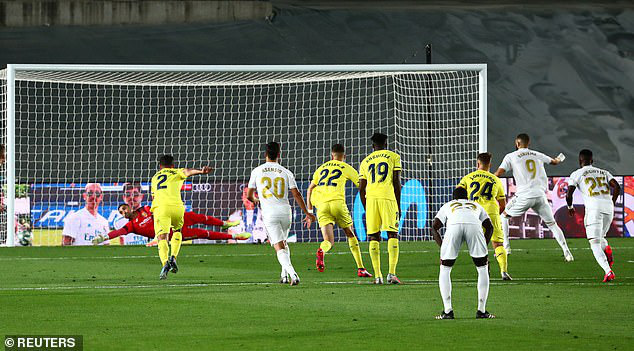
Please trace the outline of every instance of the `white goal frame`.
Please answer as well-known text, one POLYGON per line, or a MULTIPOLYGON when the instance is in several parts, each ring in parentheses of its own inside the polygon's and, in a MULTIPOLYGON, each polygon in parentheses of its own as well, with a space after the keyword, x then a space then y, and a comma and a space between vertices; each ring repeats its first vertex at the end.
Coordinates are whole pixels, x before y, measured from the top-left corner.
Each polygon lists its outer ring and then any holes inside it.
POLYGON ((7 91, 6 106, 6 127, 6 184, 7 188, 5 201, 7 220, 7 231, 6 246, 15 246, 15 239, 15 126, 15 114, 16 110, 15 101, 15 82, 17 73, 28 71, 70 72, 420 72, 457 71, 477 71, 479 75, 479 150, 482 152, 487 150, 487 64, 387 64, 365 65, 88 65, 66 64, 8 64, 6 70, 7 91))

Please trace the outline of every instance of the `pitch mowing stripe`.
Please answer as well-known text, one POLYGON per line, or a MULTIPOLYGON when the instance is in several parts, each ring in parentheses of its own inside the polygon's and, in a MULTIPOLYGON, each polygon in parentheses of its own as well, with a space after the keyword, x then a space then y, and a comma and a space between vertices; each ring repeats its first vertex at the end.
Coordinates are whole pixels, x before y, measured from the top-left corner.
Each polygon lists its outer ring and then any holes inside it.
MULTIPOLYGON (((0 288, 0 291, 38 291, 61 290, 120 289, 137 289, 190 288, 224 286, 247 286, 270 285, 288 285, 286 284, 280 284, 274 280, 267 282, 230 282, 208 283, 176 284, 133 285, 114 285, 92 286, 60 286, 38 287, 24 287, 0 288)), ((527 282, 539 283, 549 285, 603 285, 598 279, 585 277, 583 278, 554 278, 531 277, 527 278, 522 278, 512 282, 503 282, 496 280, 490 282, 490 285, 520 285, 527 282)), ((301 283, 304 285, 310 284, 317 285, 373 285, 371 280, 357 280, 353 281, 330 281, 301 283)), ((438 280, 403 280, 405 286, 410 285, 438 285, 438 280)), ((464 285, 477 285, 476 279, 452 279, 452 283, 464 285)), ((634 285, 633 283, 613 282, 608 285, 634 285)), ((619 279, 634 279, 634 277, 619 277, 619 279)))
MULTIPOLYGON (((132 255, 128 256, 75 256, 53 257, 36 257, 10 256, 0 257, 0 261, 21 260, 57 260, 106 259, 156 259, 158 255, 132 255)), ((185 254, 180 257, 249 257, 266 256, 274 256, 273 252, 268 253, 238 254, 185 254)), ((561 251, 561 248, 538 248, 534 249, 512 249, 512 252, 537 251, 561 251)), ((432 252, 437 253, 437 250, 401 250, 399 254, 411 254, 428 253, 432 252)), ((329 255, 350 255, 350 252, 345 252, 333 252, 327 254, 329 255)), ((315 253, 293 253, 294 256, 313 256, 315 253)), ((590 250, 590 248, 570 248, 571 251, 586 250, 590 250)), ((625 250, 634 249, 634 247, 618 247, 617 250, 625 250)), ((459 252, 467 253, 469 250, 462 250, 459 252)), ((489 249, 489 253, 494 251, 489 249)))

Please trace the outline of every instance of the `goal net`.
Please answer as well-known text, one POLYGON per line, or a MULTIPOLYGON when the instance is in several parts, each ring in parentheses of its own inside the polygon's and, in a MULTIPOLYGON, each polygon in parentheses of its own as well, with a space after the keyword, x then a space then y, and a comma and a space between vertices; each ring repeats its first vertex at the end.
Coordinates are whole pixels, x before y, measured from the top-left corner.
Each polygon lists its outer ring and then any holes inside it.
MULTIPOLYGON (((439 207, 448 200, 459 178, 473 169, 477 152, 486 148, 486 65, 301 66, 129 66, 11 65, 0 73, 1 125, 0 137, 7 148, 7 167, 2 166, 3 198, 0 241, 9 244, 60 245, 63 234, 75 235, 76 243, 88 241, 102 230, 120 227, 122 222, 117 211, 118 204, 128 203, 135 207, 150 204, 149 181, 156 170, 158 155, 172 154, 178 167, 213 166, 211 175, 188 178, 183 189, 183 197, 188 210, 226 219, 240 219, 238 229, 253 232, 252 241, 265 238, 258 209, 254 209, 243 195, 251 170, 263 162, 263 145, 270 141, 281 142, 281 164, 293 171, 304 196, 315 169, 329 159, 331 145, 341 142, 346 148, 347 162, 357 169, 362 159, 373 151, 369 137, 377 131, 389 135, 388 147, 402 156, 401 240, 430 240, 429 225, 439 207), (83 224, 72 228, 67 224, 69 216, 84 218, 83 224)), ((356 188, 350 183, 347 189, 347 203, 360 239, 366 239, 364 212, 356 188)), ((294 216, 290 240, 305 241, 322 240, 317 227, 303 229, 300 220, 303 216, 297 206, 293 206, 294 216)), ((142 238, 128 236, 121 243, 144 243, 142 238)), ((336 229, 337 240, 345 240, 343 233, 336 229)))

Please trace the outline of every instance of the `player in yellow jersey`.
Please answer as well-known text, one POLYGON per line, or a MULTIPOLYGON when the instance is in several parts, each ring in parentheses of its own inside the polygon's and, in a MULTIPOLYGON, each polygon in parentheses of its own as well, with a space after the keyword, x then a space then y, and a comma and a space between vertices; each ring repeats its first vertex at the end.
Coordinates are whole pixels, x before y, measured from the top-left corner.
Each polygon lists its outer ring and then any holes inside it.
POLYGON ((502 184, 499 178, 490 172, 492 154, 488 153, 480 153, 477 157, 477 170, 463 177, 458 186, 467 189, 469 196, 469 200, 475 201, 483 207, 489 216, 494 229, 491 239, 492 245, 495 251, 495 255, 500 267, 501 276, 503 280, 513 280, 508 272, 508 255, 503 245, 504 237, 500 213, 504 210, 506 203, 506 198, 502 184))
POLYGON ((152 177, 151 182, 152 205, 151 210, 153 214, 155 231, 158 242, 158 248, 160 260, 163 267, 160 274, 159 279, 166 279, 169 271, 175 273, 179 270, 176 261, 179 252, 182 240, 182 235, 181 231, 184 223, 184 216, 185 208, 181 196, 181 188, 186 178, 193 175, 206 174, 210 173, 211 168, 206 166, 201 169, 174 168, 174 158, 170 155, 164 155, 159 158, 159 166, 160 170, 152 177), (167 240, 171 230, 172 232, 172 238, 168 246, 167 240))
POLYGON ((345 150, 342 144, 334 144, 331 150, 331 160, 324 163, 314 172, 312 180, 307 192, 307 208, 312 214, 312 206, 317 207, 317 218, 324 239, 317 251, 316 265, 319 272, 323 272, 325 268, 324 255, 334 246, 334 226, 335 222, 343 230, 348 239, 349 247, 357 265, 357 276, 362 277, 373 277, 364 267, 358 240, 353 231, 353 222, 345 201, 345 186, 348 180, 359 186, 359 177, 357 171, 345 162, 345 150))
POLYGON ((381 231, 386 231, 388 236, 389 272, 387 276, 387 283, 397 284, 401 283, 396 274, 396 267, 398 262, 399 252, 398 230, 400 218, 401 183, 400 182, 401 160, 399 155, 387 149, 387 135, 376 133, 371 137, 374 151, 361 162, 359 176, 359 189, 360 197, 366 211, 366 228, 370 242, 369 247, 375 278, 374 284, 383 284, 383 278, 380 265, 380 247, 381 231))

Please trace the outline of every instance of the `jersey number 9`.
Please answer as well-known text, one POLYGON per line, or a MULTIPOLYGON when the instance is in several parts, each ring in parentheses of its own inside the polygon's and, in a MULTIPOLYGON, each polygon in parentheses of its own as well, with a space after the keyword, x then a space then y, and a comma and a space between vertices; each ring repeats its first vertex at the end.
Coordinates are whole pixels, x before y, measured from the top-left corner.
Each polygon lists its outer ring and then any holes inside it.
POLYGON ((534 179, 536 176, 536 164, 534 160, 529 159, 525 162, 527 170, 532 174, 531 179, 534 179))

